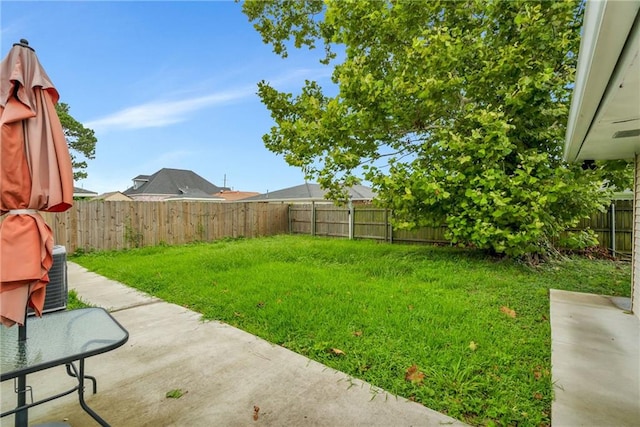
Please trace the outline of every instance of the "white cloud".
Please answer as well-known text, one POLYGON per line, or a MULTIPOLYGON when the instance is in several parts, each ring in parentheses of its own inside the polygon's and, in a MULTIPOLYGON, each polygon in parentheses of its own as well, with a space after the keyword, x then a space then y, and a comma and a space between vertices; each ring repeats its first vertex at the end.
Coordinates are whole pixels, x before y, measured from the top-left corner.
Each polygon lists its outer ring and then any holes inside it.
MULTIPOLYGON (((226 104, 253 96, 256 92, 256 83, 242 88, 210 94, 205 96, 194 97, 178 100, 164 100, 152 102, 126 108, 103 117, 86 122, 85 126, 98 132, 105 131, 163 127, 188 120, 189 114, 203 109, 226 104)), ((328 77, 329 73, 325 70, 296 69, 289 72, 284 76, 274 79, 271 83, 279 86, 294 82, 299 83, 303 78, 310 79, 328 77)))
POLYGON ((24 18, 12 21, 8 23, 3 20, 2 27, 0 27, 0 38, 7 41, 11 43, 9 47, 16 43, 20 41, 24 37, 18 37, 17 34, 24 34, 24 29, 28 27, 28 23, 26 23, 24 18))
POLYGON ((127 108, 101 118, 84 123, 85 126, 97 131, 102 131, 126 129, 135 129, 155 127, 163 127, 187 120, 190 113, 206 108, 231 102, 251 96, 255 93, 255 87, 238 89, 234 91, 221 92, 199 97, 194 97, 181 100, 151 102, 127 108))

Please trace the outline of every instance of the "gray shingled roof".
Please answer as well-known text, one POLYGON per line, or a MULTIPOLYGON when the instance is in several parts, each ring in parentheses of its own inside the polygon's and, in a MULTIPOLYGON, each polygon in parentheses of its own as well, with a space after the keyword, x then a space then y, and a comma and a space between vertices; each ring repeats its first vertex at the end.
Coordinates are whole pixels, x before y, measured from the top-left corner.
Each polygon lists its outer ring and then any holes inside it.
POLYGON ((211 195, 219 192, 224 189, 213 184, 203 178, 197 174, 190 170, 164 168, 151 175, 138 175, 135 179, 147 179, 149 180, 136 189, 133 186, 122 192, 127 195, 152 194, 180 195, 184 196, 186 192, 199 190, 200 194, 211 195))
POLYGON ((74 197, 80 197, 84 196, 86 197, 95 196, 99 193, 93 191, 78 187, 73 186, 74 197))
POLYGON ((199 189, 193 188, 180 188, 181 192, 179 195, 175 195, 168 198, 166 200, 178 199, 182 200, 183 199, 205 199, 218 200, 225 201, 220 197, 205 193, 205 192, 199 189))
MULTIPOLYGON (((301 185, 295 186, 242 199, 242 201, 295 200, 307 201, 314 200, 326 200, 324 197, 327 191, 322 189, 319 184, 310 183, 306 183, 301 185)), ((349 193, 353 200, 370 200, 375 197, 375 193, 368 187, 361 185, 357 185, 349 189, 349 193)))

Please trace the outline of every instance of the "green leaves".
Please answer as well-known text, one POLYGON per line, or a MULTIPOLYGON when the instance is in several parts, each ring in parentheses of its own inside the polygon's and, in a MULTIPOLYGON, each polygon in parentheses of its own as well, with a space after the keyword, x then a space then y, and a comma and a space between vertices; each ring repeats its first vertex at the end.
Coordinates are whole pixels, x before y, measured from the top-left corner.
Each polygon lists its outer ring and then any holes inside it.
POLYGON ((305 45, 311 48, 315 47, 314 39, 322 35, 322 27, 313 19, 315 15, 321 12, 324 3, 320 0, 303 0, 305 1, 287 2, 287 8, 281 7, 280 2, 272 1, 245 1, 242 6, 244 12, 251 21, 257 21, 254 26, 261 34, 265 43, 271 43, 276 54, 287 57, 287 47, 285 42, 292 39, 295 47, 299 48, 305 45))
POLYGON ((183 396, 186 392, 181 389, 175 389, 168 391, 165 394, 166 399, 167 398, 174 399, 178 399, 183 396))
POLYGON ((307 82, 298 95, 279 92, 262 82, 258 93, 277 124, 265 138, 265 145, 339 196, 342 187, 367 178, 378 192, 378 203, 393 210, 395 226, 446 225, 453 242, 512 256, 546 252, 556 235, 596 208, 608 197, 602 183, 617 187, 628 185, 630 174, 627 165, 602 164, 594 171, 565 164, 561 158, 581 27, 582 4, 578 2, 509 1, 419 2, 389 2, 376 0, 352 2, 328 0, 323 6, 315 2, 245 2, 243 10, 276 52, 282 52, 284 42, 293 38, 296 46, 323 43, 327 51, 339 44, 345 51, 344 60, 334 65, 333 80, 338 86, 337 96, 326 96, 317 82, 307 82))
POLYGON ((87 166, 86 161, 80 159, 93 159, 95 156, 95 148, 97 141, 93 130, 85 127, 69 114, 69 106, 64 103, 57 103, 55 107, 63 129, 70 152, 74 174, 74 180, 82 179, 87 177, 85 170, 87 166))

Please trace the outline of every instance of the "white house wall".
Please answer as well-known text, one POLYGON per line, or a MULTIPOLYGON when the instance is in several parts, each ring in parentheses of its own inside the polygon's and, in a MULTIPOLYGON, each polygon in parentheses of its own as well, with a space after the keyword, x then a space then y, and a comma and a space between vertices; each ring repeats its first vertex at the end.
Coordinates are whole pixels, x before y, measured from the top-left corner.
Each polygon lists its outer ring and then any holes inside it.
POLYGON ((632 310, 637 317, 640 318, 640 311, 637 306, 640 302, 640 218, 640 207, 638 201, 640 198, 640 154, 636 153, 635 158, 634 189, 634 208, 633 241, 632 264, 632 275, 631 279, 632 285, 631 294, 632 306, 632 310))

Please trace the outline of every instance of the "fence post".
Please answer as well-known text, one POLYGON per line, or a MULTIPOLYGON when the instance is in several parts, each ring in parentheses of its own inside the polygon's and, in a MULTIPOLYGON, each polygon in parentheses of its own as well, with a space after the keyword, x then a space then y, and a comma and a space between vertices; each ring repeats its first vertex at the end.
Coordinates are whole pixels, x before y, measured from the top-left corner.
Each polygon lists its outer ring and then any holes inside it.
POLYGON ((615 220, 616 222, 615 213, 615 201, 611 201, 611 216, 610 220, 611 222, 611 246, 612 254, 615 258, 616 254, 616 235, 615 220))
POLYGON ((354 207, 350 196, 348 203, 348 228, 349 240, 353 240, 354 236, 354 207))
POLYGON ((311 206, 311 211, 312 209, 311 216, 311 235, 314 236, 316 235, 316 216, 315 203, 316 202, 312 201, 311 206))
POLYGON ((287 217, 288 223, 288 230, 289 234, 292 234, 292 229, 291 206, 293 205, 289 204, 288 205, 288 219, 287 217))
POLYGON ((384 210, 384 241, 387 242, 389 241, 389 236, 388 217, 388 211, 386 207, 384 210))

